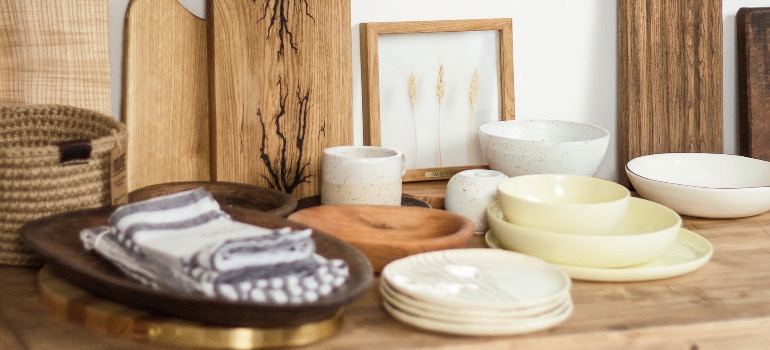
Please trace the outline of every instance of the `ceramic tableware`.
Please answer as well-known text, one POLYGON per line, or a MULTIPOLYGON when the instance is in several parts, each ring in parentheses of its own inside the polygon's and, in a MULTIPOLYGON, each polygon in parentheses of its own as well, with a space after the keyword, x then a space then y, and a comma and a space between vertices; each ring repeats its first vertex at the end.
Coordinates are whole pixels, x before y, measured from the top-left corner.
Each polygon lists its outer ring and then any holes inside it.
POLYGON ((383 301, 383 308, 393 317, 402 322, 419 328, 443 333, 452 334, 474 336, 497 336, 523 334, 552 328, 564 322, 571 314, 574 307, 572 303, 568 304, 562 312, 556 316, 542 319, 529 320, 521 322, 486 324, 482 324, 458 322, 450 322, 423 317, 409 313, 395 307, 387 301, 383 301))
POLYGON ((506 120, 487 123, 480 127, 479 137, 485 157, 491 169, 500 171, 511 177, 522 175, 546 173, 572 174, 589 176, 594 175, 601 163, 607 150, 610 134, 604 127, 576 122, 553 120, 506 120))
POLYGON ((541 259, 509 251, 482 249, 460 249, 439 251, 417 254, 391 262, 383 269, 381 276, 394 290, 417 299, 424 300, 460 308, 493 309, 526 307, 551 302, 570 289, 571 281, 564 272, 541 259))
POLYGON ((380 287, 383 308, 392 316, 401 322, 423 329, 450 334, 471 335, 506 335, 526 333, 553 327, 561 323, 569 317, 573 308, 570 292, 571 280, 563 271, 537 258, 503 250, 475 249, 456 249, 419 254, 397 260, 387 265, 381 274, 380 287))
POLYGON ((563 306, 571 302, 571 296, 569 291, 565 291, 559 298, 555 299, 551 302, 526 307, 509 309, 492 309, 460 308, 435 303, 414 298, 396 291, 385 282, 380 282, 380 290, 382 297, 400 308, 412 313, 425 315, 429 317, 460 322, 471 321, 475 323, 510 321, 519 321, 528 319, 534 317, 541 317, 551 315, 558 313, 563 306))
POLYGON ((770 210, 770 162, 736 155, 699 153, 665 153, 644 156, 633 159, 626 164, 626 173, 637 192, 643 197, 665 205, 684 215, 713 218, 736 218, 757 215, 770 210))
MULTIPOLYGON (((708 262, 713 254, 714 248, 708 240, 698 234, 686 229, 680 229, 677 239, 668 249, 656 258, 643 264, 620 268, 605 268, 563 265, 555 264, 569 274, 573 279, 602 282, 622 282, 645 281, 669 278, 687 274, 700 268, 708 262)), ((505 249, 491 230, 485 236, 487 245, 492 248, 505 249)))
POLYGON ((401 205, 402 189, 402 178, 406 169, 406 160, 403 154, 395 150, 381 147, 369 146, 341 146, 324 149, 322 157, 321 184, 321 201, 323 205, 344 204, 356 204, 389 205, 397 206, 401 205))
POLYGON ((445 210, 466 216, 475 223, 475 232, 479 234, 486 232, 488 225, 486 217, 486 208, 497 198, 497 184, 509 178, 504 174, 495 170, 474 169, 459 172, 448 181, 445 194, 445 210))
POLYGON ((607 235, 581 235, 541 230, 506 222, 498 202, 490 205, 487 212, 491 230, 505 248, 541 258, 552 263, 580 266, 601 267, 620 267, 640 264, 654 259, 669 248, 676 238, 681 226, 681 218, 676 212, 657 203, 639 198, 631 198, 628 210, 618 225, 607 235))
POLYGON ((500 183, 498 187, 498 201, 507 221, 518 225, 555 232, 596 235, 607 234, 620 222, 627 210, 630 194, 627 188, 614 182, 588 176, 553 174, 537 174, 513 177, 500 183))

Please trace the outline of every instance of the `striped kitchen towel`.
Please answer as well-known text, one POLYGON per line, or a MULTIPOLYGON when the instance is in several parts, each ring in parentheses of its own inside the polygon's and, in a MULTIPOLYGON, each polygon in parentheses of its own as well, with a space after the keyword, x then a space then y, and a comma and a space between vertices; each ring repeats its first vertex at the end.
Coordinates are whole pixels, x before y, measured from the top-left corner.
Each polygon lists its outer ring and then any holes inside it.
POLYGON ((93 250, 112 262, 128 276, 154 288, 196 293, 230 300, 281 303, 309 303, 328 294, 345 283, 349 275, 348 267, 344 261, 335 259, 328 260, 316 254, 311 230, 269 229, 234 221, 223 211, 209 193, 201 188, 122 206, 109 219, 110 226, 83 230, 80 235, 86 249, 93 250))

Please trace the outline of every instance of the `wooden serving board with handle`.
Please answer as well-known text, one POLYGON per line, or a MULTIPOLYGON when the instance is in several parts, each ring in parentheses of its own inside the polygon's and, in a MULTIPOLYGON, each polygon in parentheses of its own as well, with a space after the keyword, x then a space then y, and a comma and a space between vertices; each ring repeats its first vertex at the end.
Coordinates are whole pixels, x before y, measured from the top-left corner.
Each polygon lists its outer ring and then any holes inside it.
POLYGON ((212 167, 217 181, 241 182, 279 189, 300 198, 319 193, 321 155, 324 148, 353 143, 350 0, 299 1, 295 0, 213 0, 208 3, 209 53, 211 90, 210 104, 212 148, 212 167))
POLYGON ((635 157, 656 153, 679 152, 723 153, 722 92, 722 0, 695 1, 681 0, 617 0, 618 32, 618 170, 621 183, 630 185, 624 169, 627 162, 635 157))
POLYGON ((739 154, 745 156, 770 161, 770 7, 762 8, 740 8, 736 15, 737 29, 737 63, 739 122, 739 154))
POLYGON ((161 183, 183 181, 205 181, 210 179, 209 143, 207 40, 205 20, 194 15, 175 0, 131 0, 126 17, 124 55, 123 116, 129 132, 128 171, 128 185, 130 190, 161 183))
POLYGON ((69 0, 64 7, 62 0, 2 0, 0 4, 0 104, 64 104, 93 110, 110 115, 109 26, 108 0, 69 0))

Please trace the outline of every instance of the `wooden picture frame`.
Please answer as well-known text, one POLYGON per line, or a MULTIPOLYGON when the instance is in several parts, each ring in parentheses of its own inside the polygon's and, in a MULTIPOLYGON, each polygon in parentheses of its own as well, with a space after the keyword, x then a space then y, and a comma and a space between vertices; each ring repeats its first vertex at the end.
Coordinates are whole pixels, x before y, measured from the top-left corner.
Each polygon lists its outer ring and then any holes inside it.
POLYGON ((512 19, 495 19, 361 23, 361 50, 364 144, 394 148, 406 154, 408 165, 403 182, 449 179, 462 170, 487 167, 478 140, 478 127, 486 121, 514 119, 512 19))

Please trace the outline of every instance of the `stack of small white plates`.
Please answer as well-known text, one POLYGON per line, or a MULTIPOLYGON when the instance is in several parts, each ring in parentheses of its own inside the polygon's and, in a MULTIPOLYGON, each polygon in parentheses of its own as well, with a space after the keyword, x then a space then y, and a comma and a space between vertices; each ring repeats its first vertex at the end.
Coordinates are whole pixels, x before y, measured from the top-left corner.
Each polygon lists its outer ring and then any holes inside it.
POLYGON ((456 249, 424 253, 393 261, 384 268, 381 274, 380 285, 384 309, 399 321, 423 329, 445 333, 465 335, 506 335, 527 333, 552 328, 565 321, 571 314, 573 307, 570 291, 571 281, 568 275, 560 269, 540 259, 511 251, 483 249, 456 249))

